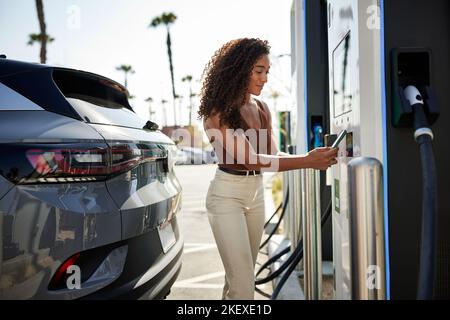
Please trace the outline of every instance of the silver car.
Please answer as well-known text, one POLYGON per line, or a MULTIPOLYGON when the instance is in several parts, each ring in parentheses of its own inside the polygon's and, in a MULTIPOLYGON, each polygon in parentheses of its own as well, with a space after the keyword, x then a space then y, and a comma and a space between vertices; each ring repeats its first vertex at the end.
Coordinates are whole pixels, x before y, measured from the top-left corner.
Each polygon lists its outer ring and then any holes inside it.
POLYGON ((181 187, 173 170, 176 148, 171 140, 157 129, 155 125, 138 117, 129 105, 127 91, 122 85, 99 75, 76 70, 27 63, 0 58, 0 299, 134 299, 141 298, 152 299, 165 298, 180 271, 183 242, 177 222, 177 214, 180 209, 181 187))

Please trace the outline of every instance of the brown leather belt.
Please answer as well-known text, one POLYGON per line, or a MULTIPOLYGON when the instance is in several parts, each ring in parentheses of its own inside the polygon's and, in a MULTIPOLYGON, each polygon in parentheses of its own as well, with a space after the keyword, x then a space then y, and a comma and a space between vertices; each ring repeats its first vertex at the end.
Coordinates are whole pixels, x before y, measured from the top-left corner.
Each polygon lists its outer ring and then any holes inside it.
POLYGON ((219 165, 218 169, 222 171, 230 174, 237 175, 245 176, 254 175, 252 176, 260 175, 261 173, 261 171, 253 170, 235 170, 227 168, 221 167, 219 165))

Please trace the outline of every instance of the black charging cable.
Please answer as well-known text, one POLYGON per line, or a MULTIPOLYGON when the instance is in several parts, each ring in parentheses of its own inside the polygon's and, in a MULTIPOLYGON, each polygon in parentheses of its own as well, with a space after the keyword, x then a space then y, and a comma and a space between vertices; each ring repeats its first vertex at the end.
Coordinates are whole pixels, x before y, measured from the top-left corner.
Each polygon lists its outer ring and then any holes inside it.
POLYGON ((255 277, 257 277, 262 271, 266 269, 272 264, 281 258, 281 257, 289 252, 290 252, 290 246, 287 247, 278 253, 273 256, 269 259, 263 264, 261 266, 256 273, 255 277))
MULTIPOLYGON (((278 221, 272 230, 269 235, 260 246, 259 248, 260 250, 267 244, 276 232, 278 229, 284 217, 289 199, 289 189, 287 186, 286 190, 286 194, 283 203, 282 201, 282 211, 281 213, 278 221)), ((278 209, 277 209, 268 221, 265 223, 264 228, 268 225, 271 220, 275 215, 279 209, 278 209)), ((279 208, 280 208, 281 204, 280 204, 279 208)))
MULTIPOLYGON (((258 285, 266 283, 276 278, 292 264, 296 266, 303 256, 303 240, 301 236, 294 250, 288 258, 281 264, 279 268, 264 278, 259 279, 255 279, 255 285, 258 285)), ((331 213, 331 201, 330 201, 324 213, 321 217, 321 223, 322 227, 325 224, 331 213)), ((281 256, 290 251, 290 247, 288 247, 276 255, 281 256)), ((262 271, 264 265, 263 265, 258 272, 262 271)), ((282 282, 281 279, 277 286, 282 282)), ((285 276, 289 272, 286 272, 285 276)), ((281 288, 284 285, 282 283, 281 288)), ((274 255, 273 259, 276 257, 274 255)))
MULTIPOLYGON (((271 300, 276 300, 283 287, 287 280, 298 264, 303 257, 303 239, 301 238, 296 248, 291 256, 293 257, 290 263, 286 263, 286 265, 283 270, 287 268, 286 272, 282 276, 274 290, 271 297, 271 300)), ((326 222, 331 215, 331 211, 332 204, 331 199, 324 213, 321 217, 321 226, 323 227, 326 222)))
POLYGON ((278 212, 282 207, 283 206, 283 202, 281 202, 272 215, 265 223, 263 228, 265 229, 269 224, 278 212))
POLYGON ((414 137, 419 146, 421 160, 422 178, 422 219, 421 242, 419 271, 418 284, 417 299, 424 300, 428 300, 433 298, 434 277, 435 273, 436 245, 436 222, 438 210, 437 207, 437 173, 432 144, 433 137, 433 133, 429 126, 424 107, 424 101, 418 89, 413 86, 407 86, 404 91, 404 95, 412 107, 414 119, 414 137))

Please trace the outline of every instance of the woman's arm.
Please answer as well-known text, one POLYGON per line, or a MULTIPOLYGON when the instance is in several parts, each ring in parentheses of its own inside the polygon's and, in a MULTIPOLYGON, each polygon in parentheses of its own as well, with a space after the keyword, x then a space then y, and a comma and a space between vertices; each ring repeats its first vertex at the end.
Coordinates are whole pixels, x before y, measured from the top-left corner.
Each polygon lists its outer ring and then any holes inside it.
POLYGON ((318 148, 304 155, 284 155, 282 156, 274 154, 257 154, 252 146, 247 139, 242 130, 233 130, 224 126, 220 126, 220 119, 218 114, 205 120, 205 128, 208 136, 216 151, 220 163, 225 164, 242 164, 249 170, 257 170, 277 172, 305 168, 309 168, 325 170, 330 166, 336 163, 337 149, 325 148, 318 148))
POLYGON ((309 168, 321 170, 326 170, 332 165, 337 163, 335 158, 337 155, 337 149, 333 149, 326 147, 328 148, 319 148, 303 155, 291 155, 284 153, 281 155, 268 155, 260 154, 256 155, 261 165, 258 163, 255 165, 246 165, 247 170, 257 170, 279 172, 298 169, 309 168), (269 165, 264 165, 269 162, 269 165))

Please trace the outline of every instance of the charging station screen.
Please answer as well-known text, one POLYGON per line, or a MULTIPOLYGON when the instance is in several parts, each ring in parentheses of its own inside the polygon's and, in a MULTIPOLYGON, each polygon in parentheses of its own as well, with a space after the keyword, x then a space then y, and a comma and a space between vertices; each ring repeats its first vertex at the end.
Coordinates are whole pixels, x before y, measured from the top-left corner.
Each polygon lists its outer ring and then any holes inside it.
POLYGON ((350 33, 348 33, 333 52, 333 94, 334 116, 335 118, 352 110, 352 96, 350 76, 351 76, 350 67, 350 33))

